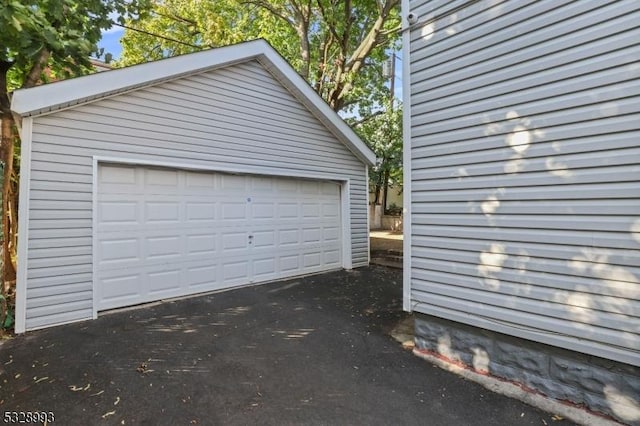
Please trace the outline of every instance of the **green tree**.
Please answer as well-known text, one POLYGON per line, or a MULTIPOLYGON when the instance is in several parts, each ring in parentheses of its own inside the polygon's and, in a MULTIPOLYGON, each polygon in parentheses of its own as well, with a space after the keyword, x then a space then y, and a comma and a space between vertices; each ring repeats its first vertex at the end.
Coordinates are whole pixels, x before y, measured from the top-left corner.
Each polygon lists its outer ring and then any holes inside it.
POLYGON ((370 187, 375 195, 372 204, 382 204, 386 210, 386 198, 389 187, 401 187, 403 180, 402 158, 403 154, 402 139, 402 121, 403 111, 401 105, 393 107, 388 103, 375 112, 358 121, 350 120, 353 128, 363 140, 367 142, 378 158, 377 164, 369 170, 370 187))
POLYGON ((379 104, 386 94, 381 69, 386 58, 385 49, 395 46, 399 41, 399 0, 166 0, 155 4, 152 12, 142 19, 128 21, 123 43, 122 66, 257 38, 264 38, 274 46, 327 102, 334 110, 353 113, 370 109, 372 105, 379 104))
POLYGON ((0 117, 2 121, 1 132, 0 158, 4 163, 4 186, 2 190, 2 253, 0 257, 2 264, 1 297, 4 302, 0 314, 0 325, 4 323, 6 312, 6 296, 11 284, 15 282, 15 267, 12 260, 15 249, 16 214, 9 216, 16 203, 17 185, 13 167, 15 146, 18 140, 14 118, 10 109, 10 94, 13 90, 35 86, 51 78, 59 78, 88 72, 90 68, 89 56, 96 50, 96 43, 101 39, 101 31, 112 26, 111 14, 117 15, 122 22, 128 17, 138 16, 149 7, 149 0, 0 0, 0 117), (14 223, 10 223, 10 216, 14 223))

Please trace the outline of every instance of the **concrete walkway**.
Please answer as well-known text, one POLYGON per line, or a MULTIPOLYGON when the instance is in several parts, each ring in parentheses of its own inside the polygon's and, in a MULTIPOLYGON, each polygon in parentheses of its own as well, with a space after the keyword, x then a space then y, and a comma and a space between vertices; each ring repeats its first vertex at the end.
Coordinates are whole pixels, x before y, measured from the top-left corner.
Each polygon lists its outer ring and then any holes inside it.
POLYGON ((570 423, 552 420, 552 415, 492 392, 438 368, 411 354, 386 334, 406 315, 401 310, 401 271, 375 266, 351 271, 341 271, 175 301, 104 315, 95 320, 31 332, 0 344, 0 407, 3 412, 24 411, 46 411, 55 414, 55 424, 68 425, 250 425, 326 424, 382 425, 557 425, 570 423))
POLYGON ((370 231, 370 245, 371 263, 394 268, 402 269, 403 259, 403 236, 402 232, 389 231, 385 230, 379 230, 377 231, 370 231))

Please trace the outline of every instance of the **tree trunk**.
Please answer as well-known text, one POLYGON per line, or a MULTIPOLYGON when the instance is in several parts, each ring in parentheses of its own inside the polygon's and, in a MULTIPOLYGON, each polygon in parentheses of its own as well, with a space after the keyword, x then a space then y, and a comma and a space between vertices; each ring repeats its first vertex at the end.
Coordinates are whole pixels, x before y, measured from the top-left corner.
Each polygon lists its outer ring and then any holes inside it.
POLYGON ((379 183, 376 183, 374 188, 374 192, 375 196, 373 204, 376 205, 378 204, 380 196, 380 193, 381 187, 379 183))
POLYGON ((17 250, 18 224, 18 220, 19 184, 19 176, 16 171, 14 166, 14 175, 11 184, 11 188, 9 202, 11 206, 10 215, 10 225, 12 239, 11 237, 10 241, 11 253, 15 254, 17 250))
POLYGON ((2 137, 0 147, 0 155, 4 165, 2 197, 2 252, 3 268, 2 275, 4 286, 3 290, 6 291, 6 287, 7 283, 16 279, 16 272, 12 260, 10 242, 12 238, 10 219, 9 220, 12 209, 11 203, 12 199, 11 194, 11 180, 13 172, 14 140, 15 140, 14 129, 14 120, 11 114, 4 113, 2 117, 2 137))
POLYGON ((389 177, 390 173, 389 170, 385 170, 383 174, 383 204, 382 202, 383 208, 383 214, 385 214, 387 210, 387 198, 389 182, 389 177))

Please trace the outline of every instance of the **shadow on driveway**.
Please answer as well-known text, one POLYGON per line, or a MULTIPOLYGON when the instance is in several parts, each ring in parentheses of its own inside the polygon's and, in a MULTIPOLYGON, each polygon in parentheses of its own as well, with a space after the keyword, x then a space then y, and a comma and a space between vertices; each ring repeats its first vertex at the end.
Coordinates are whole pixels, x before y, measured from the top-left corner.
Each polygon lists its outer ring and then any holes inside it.
POLYGON ((329 424, 528 425, 555 424, 550 415, 487 390, 433 366, 406 351, 385 333, 406 315, 401 311, 402 277, 399 270, 373 266, 352 271, 335 272, 169 302, 137 309, 107 314, 95 320, 28 333, 0 344, 0 411, 53 411, 56 424, 73 425, 102 424, 126 425, 253 424, 329 424))

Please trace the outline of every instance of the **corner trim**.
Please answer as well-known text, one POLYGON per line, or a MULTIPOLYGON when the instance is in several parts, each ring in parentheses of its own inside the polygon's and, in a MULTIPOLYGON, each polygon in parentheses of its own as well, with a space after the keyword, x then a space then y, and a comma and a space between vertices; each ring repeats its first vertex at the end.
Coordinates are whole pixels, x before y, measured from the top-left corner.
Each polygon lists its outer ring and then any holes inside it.
POLYGON ((20 334, 26 332, 26 312, 28 257, 29 225, 30 178, 32 138, 33 119, 29 117, 24 117, 22 121, 20 133, 21 141, 21 156, 20 167, 21 173, 19 187, 19 205, 18 216, 19 220, 18 245, 18 254, 16 288, 15 333, 20 334))
POLYGON ((98 294, 99 289, 98 287, 97 258, 96 254, 98 251, 97 224, 98 210, 97 204, 98 196, 98 157, 94 156, 92 160, 92 319, 97 319, 98 315, 98 303, 99 299, 98 294))
POLYGON ((369 199, 370 195, 369 174, 369 166, 365 164, 366 195, 366 219, 367 241, 367 254, 368 264, 372 263, 371 262, 371 248, 370 243, 371 245, 370 226, 370 208, 369 199))
POLYGON ((411 194, 411 117, 410 46, 410 35, 411 31, 405 31, 408 29, 406 17, 410 11, 410 4, 409 0, 402 0, 401 9, 401 17, 403 29, 402 38, 403 70, 402 68, 403 94, 403 311, 412 312, 411 299, 411 269, 412 265, 411 258, 411 237, 412 233, 411 194))
POLYGON ((342 238, 342 264, 343 268, 349 270, 353 268, 352 243, 351 223, 350 180, 348 179, 341 183, 341 194, 342 238))

